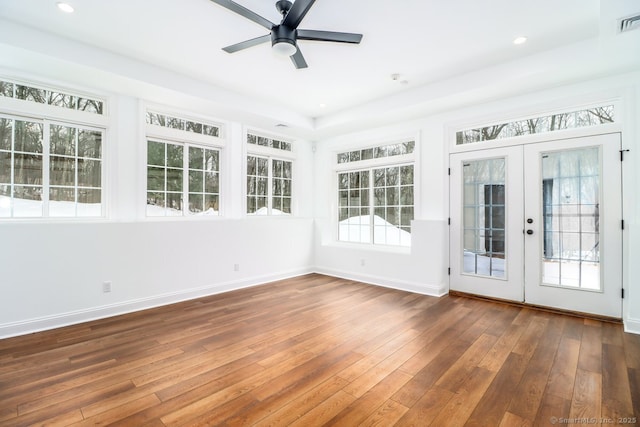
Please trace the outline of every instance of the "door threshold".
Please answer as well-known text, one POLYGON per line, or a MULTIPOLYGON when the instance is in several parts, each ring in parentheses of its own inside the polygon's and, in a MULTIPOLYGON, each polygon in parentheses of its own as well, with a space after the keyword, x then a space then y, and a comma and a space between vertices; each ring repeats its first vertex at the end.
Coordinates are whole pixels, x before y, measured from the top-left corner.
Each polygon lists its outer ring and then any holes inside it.
POLYGON ((567 315, 580 318, 607 322, 611 323, 622 324, 622 319, 613 317, 575 311, 543 306, 497 298, 456 291, 449 291, 449 295, 493 302, 502 303, 508 305, 525 308, 528 308, 551 313, 567 315))

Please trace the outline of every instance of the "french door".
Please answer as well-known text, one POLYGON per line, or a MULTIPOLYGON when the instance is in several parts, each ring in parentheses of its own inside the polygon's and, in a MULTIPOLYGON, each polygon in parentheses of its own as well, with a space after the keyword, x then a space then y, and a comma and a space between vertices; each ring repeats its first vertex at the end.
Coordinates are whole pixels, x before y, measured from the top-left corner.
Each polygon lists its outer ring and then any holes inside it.
POLYGON ((450 183, 450 264, 451 270, 450 289, 463 292, 538 305, 619 318, 621 314, 622 262, 620 134, 608 134, 460 153, 450 155, 451 176, 450 183))

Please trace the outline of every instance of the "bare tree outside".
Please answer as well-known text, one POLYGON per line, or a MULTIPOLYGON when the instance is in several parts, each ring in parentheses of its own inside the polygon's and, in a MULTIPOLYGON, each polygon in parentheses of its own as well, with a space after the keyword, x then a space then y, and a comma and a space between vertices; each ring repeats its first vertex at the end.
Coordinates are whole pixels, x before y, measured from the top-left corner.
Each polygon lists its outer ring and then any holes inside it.
POLYGON ((614 105, 608 105, 579 111, 555 114, 495 125, 461 131, 456 133, 456 144, 459 145, 484 141, 542 133, 574 128, 600 125, 614 122, 614 105))

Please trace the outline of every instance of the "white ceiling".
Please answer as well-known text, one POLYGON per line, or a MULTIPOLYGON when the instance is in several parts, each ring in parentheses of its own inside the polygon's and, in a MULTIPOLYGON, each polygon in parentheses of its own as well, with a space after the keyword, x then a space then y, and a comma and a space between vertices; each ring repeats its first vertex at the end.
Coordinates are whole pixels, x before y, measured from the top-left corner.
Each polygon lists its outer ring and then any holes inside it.
MULTIPOLYGON (((56 9, 56 0, 0 0, 0 18, 44 32, 134 59, 234 93, 280 111, 290 111, 300 117, 306 117, 319 128, 337 125, 351 116, 366 115, 368 106, 419 103, 416 98, 435 96, 433 91, 454 89, 462 83, 482 87, 483 70, 517 70, 512 77, 530 76, 523 88, 534 89, 531 65, 557 58, 558 64, 545 64, 540 71, 540 85, 558 84, 557 80, 582 79, 609 71, 637 66, 637 59, 628 64, 628 55, 619 55, 622 63, 595 67, 590 74, 583 63, 571 64, 567 52, 575 52, 576 60, 584 60, 586 44, 601 46, 604 32, 613 41, 616 16, 640 11, 640 2, 636 0, 446 0, 317 0, 299 28, 363 33, 361 45, 300 41, 299 45, 309 65, 308 69, 296 70, 289 59, 275 56, 267 43, 233 54, 222 52, 221 47, 266 34, 264 28, 207 0, 67 0, 75 9, 74 14, 65 14, 56 9), (528 43, 516 46, 511 41, 520 34, 528 37, 528 43), (395 73, 408 83, 393 82, 391 75, 395 73), (557 77, 549 78, 549 72, 555 72, 557 77)), ((241 4, 274 22, 279 22, 279 15, 274 6, 275 0, 237 0, 241 4)), ((492 74, 496 82, 510 78, 492 74)))

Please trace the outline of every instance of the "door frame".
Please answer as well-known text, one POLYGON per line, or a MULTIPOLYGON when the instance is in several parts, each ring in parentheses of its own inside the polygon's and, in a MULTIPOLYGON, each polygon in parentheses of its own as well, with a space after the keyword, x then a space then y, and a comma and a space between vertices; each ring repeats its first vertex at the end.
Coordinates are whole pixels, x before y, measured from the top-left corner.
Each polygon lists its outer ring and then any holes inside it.
MULTIPOLYGON (((453 156, 468 154, 477 159, 497 157, 489 155, 482 157, 483 152, 489 153, 498 148, 522 147, 523 153, 526 151, 524 147, 536 144, 548 144, 556 142, 594 137, 615 135, 618 139, 617 150, 622 150, 622 133, 619 129, 611 131, 586 133, 582 132, 566 136, 557 134, 547 135, 548 138, 542 139, 537 135, 533 138, 518 138, 505 140, 502 146, 497 145, 497 141, 489 141, 492 143, 486 145, 482 143, 475 144, 463 147, 457 146, 447 154, 449 163, 448 199, 449 213, 449 290, 469 294, 476 294, 467 290, 452 289, 451 285, 454 278, 452 266, 459 260, 459 254, 454 254, 453 239, 461 238, 459 230, 452 226, 452 202, 456 201, 452 186, 451 166, 453 156)), ((620 247, 614 250, 619 256, 618 274, 620 289, 615 288, 615 292, 619 295, 619 305, 616 309, 616 313, 612 315, 593 314, 593 316, 607 318, 622 319, 624 312, 624 302, 623 297, 625 285, 624 278, 624 250, 625 238, 622 225, 620 230, 620 247)), ((492 291, 477 295, 497 299, 509 300, 532 306, 542 306, 563 311, 592 314, 573 307, 569 308, 561 308, 539 304, 529 303, 526 299, 526 289, 524 268, 525 264, 524 239, 522 237, 522 263, 521 268, 523 296, 521 300, 510 298, 505 298, 501 295, 494 295, 492 291)), ((619 218, 614 218, 609 221, 621 221, 624 217, 624 201, 622 189, 624 171, 620 163, 619 174, 619 218)), ((522 203, 523 209, 522 222, 523 234, 525 226, 524 207, 526 203, 522 203)), ((524 180, 522 182, 522 191, 524 191, 524 180)), ((572 291, 570 288, 564 291, 572 291)))
MULTIPOLYGON (((601 149, 599 158, 601 167, 600 192, 603 198, 600 202, 600 279, 603 290, 578 290, 568 287, 559 287, 541 284, 541 268, 525 271, 525 300, 531 304, 577 312, 593 313, 597 315, 616 318, 622 318, 623 258, 622 254, 623 236, 621 221, 623 217, 622 204, 622 163, 618 157, 621 147, 621 133, 611 133, 569 139, 555 140, 525 146, 524 153, 529 158, 533 157, 534 153, 553 152, 616 144, 615 149, 611 146, 606 149, 601 149), (563 146, 553 146, 556 141, 561 142, 563 146), (620 288, 611 285, 619 282, 620 288), (560 305, 554 301, 562 301, 560 305)), ((528 217, 535 217, 534 228, 537 232, 530 236, 525 234, 526 245, 530 250, 525 250, 525 265, 540 265, 539 261, 542 250, 542 212, 533 212, 533 207, 542 208, 537 201, 541 196, 541 186, 535 185, 525 192, 525 212, 528 217)), ((539 181, 540 164, 537 164, 533 179, 539 181)))
POLYGON ((457 282, 454 291, 474 294, 480 285, 483 290, 483 296, 519 302, 524 302, 524 288, 520 285, 522 281, 524 241, 520 235, 508 230, 517 230, 521 225, 521 219, 524 214, 524 205, 522 197, 522 145, 450 154, 449 198, 450 202, 449 253, 449 289, 452 290, 451 281, 455 278, 457 282), (472 275, 462 272, 463 260, 460 256, 461 252, 454 249, 464 247, 462 227, 462 220, 464 209, 464 203, 459 204, 455 210, 451 206, 453 200, 462 200, 463 194, 462 185, 456 187, 451 184, 459 176, 461 185, 463 179, 462 175, 465 161, 498 159, 502 157, 506 158, 504 183, 515 181, 515 185, 506 185, 505 204, 505 254, 520 254, 511 258, 507 256, 505 260, 505 278, 472 275), (509 161, 514 157, 519 158, 519 162, 509 161), (510 203, 514 200, 520 202, 510 203), (454 160, 457 164, 453 165, 454 160))

